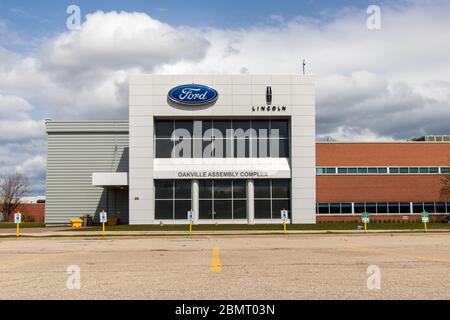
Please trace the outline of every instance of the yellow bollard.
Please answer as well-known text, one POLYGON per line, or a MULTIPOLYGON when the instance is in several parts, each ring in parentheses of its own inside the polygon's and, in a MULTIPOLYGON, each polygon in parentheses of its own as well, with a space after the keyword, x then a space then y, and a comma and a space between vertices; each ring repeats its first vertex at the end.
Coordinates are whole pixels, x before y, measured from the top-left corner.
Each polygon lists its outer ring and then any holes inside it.
POLYGON ((105 222, 103 222, 102 225, 102 235, 104 238, 105 232, 105 222))
POLYGON ((19 237, 20 233, 20 229, 19 224, 18 222, 16 225, 16 237, 19 237))
POLYGON ((286 220, 284 220, 284 234, 286 234, 286 220))
POLYGON ((364 227, 366 234, 367 232, 367 223, 364 223, 364 227))
POLYGON ((427 233, 427 222, 424 222, 425 233, 426 231, 427 233))
POLYGON ((189 232, 191 236, 192 233, 192 221, 190 221, 189 224, 189 232))

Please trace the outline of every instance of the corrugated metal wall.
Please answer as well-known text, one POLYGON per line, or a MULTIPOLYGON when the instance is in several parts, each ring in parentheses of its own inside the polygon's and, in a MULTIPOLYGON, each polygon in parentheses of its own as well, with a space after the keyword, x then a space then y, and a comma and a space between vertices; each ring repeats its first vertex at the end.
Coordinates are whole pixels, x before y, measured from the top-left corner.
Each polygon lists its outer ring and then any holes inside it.
POLYGON ((108 217, 117 216, 123 223, 128 223, 128 189, 111 189, 107 192, 104 188, 92 186, 92 172, 128 172, 128 156, 129 152, 128 121, 72 121, 68 122, 62 121, 46 121, 46 128, 48 135, 48 145, 46 195, 45 224, 57 224, 68 223, 71 218, 76 218, 87 214, 94 215, 97 220, 99 212, 103 209, 108 210, 108 217))

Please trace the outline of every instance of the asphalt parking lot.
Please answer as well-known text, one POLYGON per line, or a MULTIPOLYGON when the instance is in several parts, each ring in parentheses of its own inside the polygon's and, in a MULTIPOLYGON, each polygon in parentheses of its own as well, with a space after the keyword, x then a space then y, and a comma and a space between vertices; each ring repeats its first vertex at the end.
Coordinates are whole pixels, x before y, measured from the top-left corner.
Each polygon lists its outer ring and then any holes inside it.
POLYGON ((288 235, 231 236, 162 237, 68 238, 0 238, 0 299, 450 299, 450 233, 431 234, 288 235), (380 270, 380 282, 375 281, 378 273, 368 274, 367 268, 380 270), (379 290, 373 286, 378 283, 382 286, 379 290), (369 277, 372 289, 368 289, 369 277))

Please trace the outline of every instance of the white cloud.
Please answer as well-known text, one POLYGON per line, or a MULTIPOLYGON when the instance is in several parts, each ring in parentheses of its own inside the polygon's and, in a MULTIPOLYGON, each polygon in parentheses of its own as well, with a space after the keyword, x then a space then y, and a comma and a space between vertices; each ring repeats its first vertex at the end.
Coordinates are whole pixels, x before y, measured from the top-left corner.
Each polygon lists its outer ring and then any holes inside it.
POLYGON ((307 59, 307 72, 315 74, 317 81, 317 130, 319 135, 330 135, 343 140, 381 140, 410 138, 424 134, 448 133, 450 89, 450 32, 450 21, 447 17, 450 7, 449 2, 436 0, 424 2, 410 1, 397 5, 381 5, 382 23, 380 31, 371 31, 366 28, 366 11, 347 8, 322 20, 299 17, 290 21, 274 14, 269 21, 246 28, 234 29, 174 27, 142 13, 114 12, 96 12, 88 15, 80 30, 63 32, 43 41, 32 51, 26 54, 13 52, 0 47, 0 156, 12 154, 17 166, 24 166, 28 158, 43 173, 38 156, 45 157, 45 135, 41 119, 46 116, 55 119, 114 119, 127 117, 128 91, 127 79, 129 74, 145 72, 166 73, 301 73, 301 60, 307 59))

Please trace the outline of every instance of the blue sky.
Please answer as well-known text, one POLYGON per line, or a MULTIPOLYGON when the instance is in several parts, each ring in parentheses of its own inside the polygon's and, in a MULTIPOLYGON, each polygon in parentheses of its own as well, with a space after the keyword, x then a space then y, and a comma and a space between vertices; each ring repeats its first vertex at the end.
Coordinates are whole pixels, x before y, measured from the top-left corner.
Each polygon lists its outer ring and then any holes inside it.
MULTIPOLYGON (((261 24, 271 24, 275 22, 269 17, 277 14, 287 20, 300 16, 309 17, 321 20, 326 20, 328 16, 349 7, 363 10, 374 1, 352 0, 307 0, 303 1, 295 0, 260 1, 254 0, 201 1, 195 0, 188 1, 182 0, 136 0, 122 1, 100 0, 57 1, 53 0, 0 0, 0 18, 5 24, 22 38, 28 40, 21 43, 2 43, 7 47, 22 51, 32 48, 37 38, 48 37, 65 30, 65 22, 67 18, 66 9, 68 5, 75 4, 79 6, 83 17, 87 14, 98 10, 107 11, 113 11, 144 12, 159 20, 163 21, 175 26, 184 25, 196 27, 238 28, 261 24)), ((377 1, 376 4, 381 4, 385 1, 377 1)))
POLYGON ((408 139, 427 134, 449 134, 450 106, 450 31, 450 0, 349 1, 314 0, 244 1, 166 1, 135 0, 123 1, 0 0, 0 174, 21 170, 31 179, 33 194, 44 194, 47 141, 43 119, 65 120, 128 119, 128 75, 134 73, 187 74, 243 74, 300 73, 302 59, 307 59, 307 73, 314 75, 316 84, 316 131, 318 137, 329 136, 345 141, 379 141, 408 139), (82 24, 79 30, 66 29, 67 6, 75 3, 81 8, 82 24), (367 7, 374 4, 380 8, 380 28, 372 29, 367 27, 367 7))

